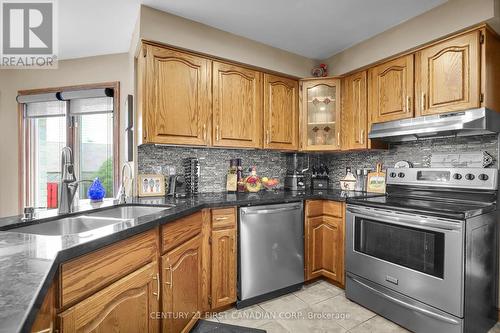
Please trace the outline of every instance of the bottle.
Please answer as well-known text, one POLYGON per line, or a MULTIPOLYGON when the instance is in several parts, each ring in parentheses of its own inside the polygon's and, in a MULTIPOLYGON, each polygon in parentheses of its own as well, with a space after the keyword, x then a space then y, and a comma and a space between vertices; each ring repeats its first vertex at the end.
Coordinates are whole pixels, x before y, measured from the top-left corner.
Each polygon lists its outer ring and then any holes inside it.
POLYGON ((340 181, 341 185, 341 189, 347 191, 353 191, 355 188, 356 181, 356 177, 352 174, 351 169, 352 168, 348 167, 346 169, 346 174, 344 178, 340 181))
POLYGON ((364 180, 363 171, 362 169, 356 169, 356 178, 357 178, 355 186, 355 191, 363 191, 364 184, 364 180))

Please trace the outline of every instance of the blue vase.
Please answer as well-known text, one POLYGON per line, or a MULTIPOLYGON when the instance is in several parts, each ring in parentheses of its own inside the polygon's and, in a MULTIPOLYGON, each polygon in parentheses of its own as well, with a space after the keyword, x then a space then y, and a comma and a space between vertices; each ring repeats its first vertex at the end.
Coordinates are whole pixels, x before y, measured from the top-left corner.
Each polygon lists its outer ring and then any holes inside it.
POLYGON ((98 202, 102 201, 106 194, 105 188, 103 186, 98 177, 96 177, 91 186, 88 188, 87 195, 89 199, 93 202, 98 202))

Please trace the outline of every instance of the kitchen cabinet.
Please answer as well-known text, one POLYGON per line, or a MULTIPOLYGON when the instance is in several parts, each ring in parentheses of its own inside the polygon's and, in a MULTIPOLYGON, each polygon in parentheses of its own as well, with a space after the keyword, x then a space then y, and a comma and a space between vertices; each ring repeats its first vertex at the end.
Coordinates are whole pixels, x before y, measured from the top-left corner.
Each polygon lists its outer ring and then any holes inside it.
POLYGON ((213 209, 212 212, 211 253, 212 260, 211 271, 211 303, 212 309, 217 309, 231 304, 236 302, 237 292, 237 254, 236 250, 237 242, 237 227, 236 208, 213 209))
POLYGON ((481 90, 480 83, 480 72, 481 56, 480 47, 481 31, 473 31, 444 41, 423 49, 416 53, 416 81, 417 115, 427 115, 479 107, 481 90))
POLYGON ((414 55, 410 54, 373 67, 368 70, 368 85, 369 93, 368 98, 369 120, 369 124, 408 118, 414 117, 414 55))
POLYGON ((138 59, 138 71, 139 75, 138 86, 138 128, 141 133, 139 143, 176 144, 206 146, 210 144, 211 88, 211 61, 205 58, 163 47, 145 44, 138 59))
POLYGON ((213 61, 213 134, 212 141, 214 146, 222 147, 255 148, 261 147, 262 127, 262 73, 254 70, 226 63, 213 61))
POLYGON ((298 81, 287 78, 269 74, 264 74, 264 102, 263 106, 264 114, 264 148, 269 149, 294 150, 298 150, 298 81))
POLYGON ((200 314, 201 302, 201 271, 202 267, 201 240, 201 233, 193 238, 168 251, 162 258, 162 311, 172 316, 163 319, 163 332, 170 332, 174 333, 188 331, 196 322, 200 314))
POLYGON ((329 79, 314 79, 302 81, 301 125, 300 124, 301 138, 301 150, 310 151, 320 150, 324 151, 329 150, 341 150, 341 105, 340 101, 341 93, 341 79, 331 78, 329 79))
POLYGON ((50 333, 55 331, 56 315, 56 291, 57 287, 56 280, 54 280, 49 288, 42 304, 37 314, 34 322, 31 328, 31 333, 50 333))
POLYGON ((367 97, 368 90, 367 85, 367 72, 363 71, 358 73, 353 74, 342 79, 342 100, 341 125, 342 138, 341 142, 342 150, 347 150, 364 149, 368 148, 368 120, 367 97))
POLYGON ((163 240, 162 244, 164 253, 161 257, 162 304, 162 311, 168 314, 162 321, 162 331, 174 333, 188 331, 196 322, 203 307, 202 301, 203 277, 202 229, 203 221, 203 212, 200 211, 163 226, 161 231, 163 240))
POLYGON ((72 332, 150 332, 148 333, 159 332, 159 321, 150 314, 159 312, 159 294, 160 283, 158 275, 158 266, 156 262, 152 262, 128 275, 63 312, 59 316, 61 331, 65 333, 72 332))
POLYGON ((305 237, 306 247, 306 280, 310 280, 315 278, 324 277, 343 286, 344 280, 344 204, 340 202, 326 201, 324 200, 306 201, 305 237))

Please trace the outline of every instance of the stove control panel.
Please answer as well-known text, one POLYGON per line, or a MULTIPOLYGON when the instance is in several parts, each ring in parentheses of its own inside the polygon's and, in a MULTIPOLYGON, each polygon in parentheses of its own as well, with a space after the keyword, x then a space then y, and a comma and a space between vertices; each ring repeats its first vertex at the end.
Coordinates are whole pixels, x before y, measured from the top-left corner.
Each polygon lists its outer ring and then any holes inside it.
POLYGON ((499 169, 467 168, 400 168, 389 168, 387 171, 387 184, 402 185, 417 185, 437 187, 465 188, 489 190, 497 190, 499 169))

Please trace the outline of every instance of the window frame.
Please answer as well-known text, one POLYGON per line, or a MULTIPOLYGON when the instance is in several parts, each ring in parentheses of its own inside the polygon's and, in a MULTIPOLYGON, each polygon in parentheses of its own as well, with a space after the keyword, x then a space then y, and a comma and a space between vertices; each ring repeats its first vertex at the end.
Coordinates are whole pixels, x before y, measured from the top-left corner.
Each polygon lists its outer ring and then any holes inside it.
MULTIPOLYGON (((120 82, 117 81, 113 82, 108 82, 68 86, 26 90, 19 90, 17 95, 30 95, 47 93, 64 92, 78 90, 111 88, 114 92, 113 99, 113 197, 117 193, 119 185, 120 153, 120 82)), ((29 150, 30 145, 25 144, 33 139, 30 136, 30 121, 24 117, 25 103, 18 103, 18 195, 19 211, 21 211, 31 199, 33 190, 31 185, 32 181, 27 182, 26 180, 32 177, 33 162, 30 157, 31 153, 29 150)), ((75 128, 71 124, 71 119, 67 117, 66 137, 67 145, 74 150, 75 138, 75 128)))

